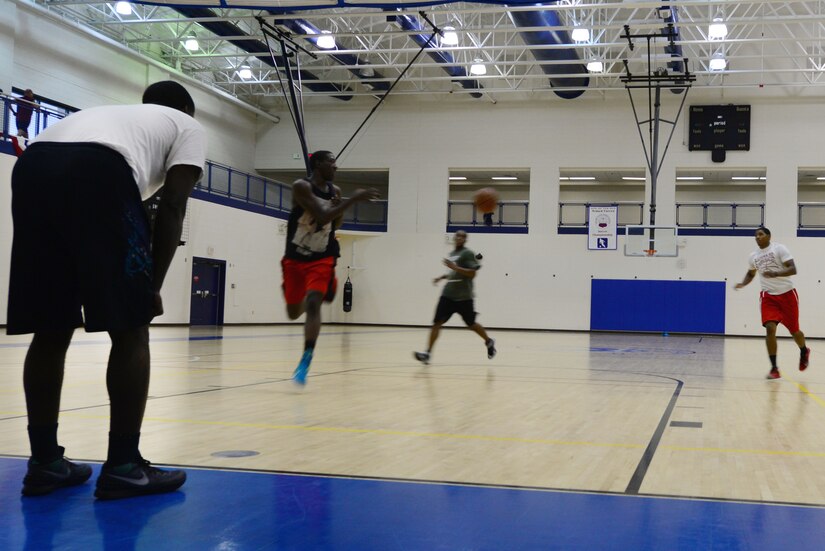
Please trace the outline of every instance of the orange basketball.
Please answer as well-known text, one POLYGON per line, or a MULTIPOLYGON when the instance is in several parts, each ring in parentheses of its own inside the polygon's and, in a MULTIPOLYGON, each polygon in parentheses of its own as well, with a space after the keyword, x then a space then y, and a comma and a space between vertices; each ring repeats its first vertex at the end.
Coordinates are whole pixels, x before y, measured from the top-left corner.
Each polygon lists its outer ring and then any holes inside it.
POLYGON ((474 203, 477 209, 484 214, 495 212, 498 205, 499 195, 497 191, 494 188, 489 187, 483 188, 477 191, 474 196, 474 203))

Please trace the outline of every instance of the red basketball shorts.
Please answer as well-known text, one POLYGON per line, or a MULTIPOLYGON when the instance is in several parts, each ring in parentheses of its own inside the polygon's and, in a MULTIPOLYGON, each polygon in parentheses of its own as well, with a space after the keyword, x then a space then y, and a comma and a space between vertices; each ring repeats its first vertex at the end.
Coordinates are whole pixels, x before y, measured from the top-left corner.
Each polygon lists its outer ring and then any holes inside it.
POLYGON ((771 295, 764 291, 761 292, 760 297, 761 313, 763 326, 767 323, 772 321, 783 324, 792 334, 799 331, 799 303, 797 291, 794 289, 785 293, 778 295, 771 295))
POLYGON ((287 304, 300 304, 305 298, 308 292, 317 291, 325 295, 336 285, 335 276, 336 259, 331 256, 313 261, 302 261, 285 258, 281 260, 283 276, 283 290, 285 298, 287 304))

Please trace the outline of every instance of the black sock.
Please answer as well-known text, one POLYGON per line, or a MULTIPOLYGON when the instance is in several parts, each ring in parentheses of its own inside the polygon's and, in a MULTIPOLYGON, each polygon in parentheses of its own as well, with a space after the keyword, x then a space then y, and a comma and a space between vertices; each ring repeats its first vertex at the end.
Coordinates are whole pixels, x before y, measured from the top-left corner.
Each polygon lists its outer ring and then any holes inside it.
POLYGON ((140 458, 140 454, 138 450, 139 445, 140 433, 132 434, 126 434, 109 432, 109 442, 107 459, 107 463, 112 466, 118 466, 128 463, 137 462, 140 458))
POLYGON ((314 350, 315 342, 314 340, 308 340, 306 341, 305 342, 305 346, 304 350, 314 350))
POLYGON ((28 426, 28 431, 32 455, 32 459, 36 462, 42 464, 50 463, 61 456, 57 441, 57 433, 58 423, 52 425, 40 426, 28 426))
POLYGON ((774 370, 778 369, 777 362, 776 358, 778 357, 775 355, 769 355, 770 363, 771 361, 772 369, 774 370))
POLYGON ((807 348, 806 346, 805 346, 800 348, 800 353, 803 358, 806 352, 807 348))

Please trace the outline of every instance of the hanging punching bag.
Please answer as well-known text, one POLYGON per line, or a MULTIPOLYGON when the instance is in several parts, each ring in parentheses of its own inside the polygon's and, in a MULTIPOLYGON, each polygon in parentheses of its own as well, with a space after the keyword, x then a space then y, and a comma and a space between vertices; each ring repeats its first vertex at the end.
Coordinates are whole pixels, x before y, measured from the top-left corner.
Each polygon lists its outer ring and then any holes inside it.
POLYGON ((343 312, 349 312, 352 310, 353 290, 352 284, 348 276, 343 288, 343 312))

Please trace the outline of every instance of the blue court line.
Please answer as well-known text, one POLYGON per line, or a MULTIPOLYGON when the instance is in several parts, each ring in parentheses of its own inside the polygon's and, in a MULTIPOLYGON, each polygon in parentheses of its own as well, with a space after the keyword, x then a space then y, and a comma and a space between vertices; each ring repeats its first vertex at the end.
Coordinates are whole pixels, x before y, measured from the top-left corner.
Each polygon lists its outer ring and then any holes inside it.
POLYGON ((85 551, 122 549, 183 550, 229 549, 236 551, 276 549, 385 551, 400 550, 656 550, 820 550, 825 509, 809 507, 460 485, 200 469, 187 469, 189 479, 180 492, 107 502, 93 500, 93 479, 84 486, 62 490, 40 498, 17 498, 26 466, 24 459, 0 458, 0 519, 0 550, 81 549, 85 551))

